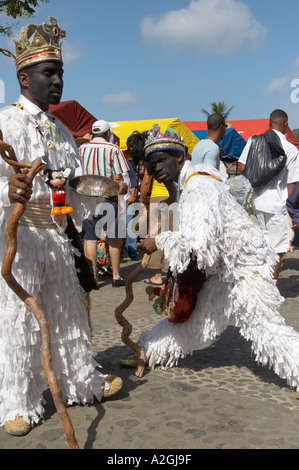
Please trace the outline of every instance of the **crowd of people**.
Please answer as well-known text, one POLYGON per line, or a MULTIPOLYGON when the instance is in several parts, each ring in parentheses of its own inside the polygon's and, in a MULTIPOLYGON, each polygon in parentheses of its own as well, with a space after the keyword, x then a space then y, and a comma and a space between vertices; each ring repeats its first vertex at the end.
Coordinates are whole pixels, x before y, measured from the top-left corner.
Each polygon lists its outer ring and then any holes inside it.
MULTIPOLYGON (((15 56, 20 95, 17 102, 0 110, 0 139, 13 147, 17 160, 25 165, 38 157, 42 158, 43 170, 31 182, 26 168, 17 171, 1 157, 0 164, 0 253, 2 262, 6 249, 7 224, 16 204, 25 205, 26 209, 18 224, 18 247, 13 266, 13 273, 18 282, 37 299, 45 312, 50 329, 52 362, 65 404, 88 403, 107 398, 120 390, 123 381, 118 377, 100 372, 91 348, 86 291, 80 283, 75 263, 73 239, 67 235, 71 217, 82 230, 80 234, 84 255, 91 266, 96 289, 98 285, 97 243, 105 231, 111 267, 112 287, 124 287, 125 282, 120 273, 121 252, 125 242, 130 259, 137 259, 144 252, 152 256, 149 266, 155 272, 145 283, 163 287, 162 264, 165 258, 173 278, 178 279, 191 267, 200 272, 205 280, 195 294, 195 305, 191 314, 184 322, 169 321, 167 317, 157 323, 152 330, 143 332, 139 339, 149 366, 170 367, 209 340, 214 340, 231 322, 239 327, 241 335, 251 342, 257 361, 270 367, 292 387, 299 388, 299 334, 287 325, 279 312, 282 299, 275 283, 298 220, 298 194, 299 168, 299 150, 287 141, 284 135, 288 124, 286 112, 277 109, 270 115, 269 126, 279 141, 274 150, 285 156, 283 168, 262 187, 254 187, 252 196, 257 214, 256 224, 229 189, 227 172, 222 169, 217 141, 224 136, 226 125, 223 116, 215 114, 208 117, 208 135, 194 149, 190 156, 182 137, 172 129, 162 129, 156 126, 143 133, 137 131, 129 137, 125 153, 115 144, 111 127, 105 120, 96 121, 91 128, 92 139, 78 147, 73 137, 63 124, 50 113, 48 105, 60 103, 63 87, 63 68, 60 40, 66 35, 53 17, 50 25, 31 25, 23 31, 15 56), (72 208, 71 214, 53 214, 53 189, 47 183, 47 174, 62 171, 69 181, 78 175, 107 177, 118 183, 118 194, 101 199, 96 212, 94 203, 83 203, 80 195, 67 183, 64 190, 65 204, 72 208), (124 214, 126 230, 134 212, 128 210, 137 197, 155 218, 155 227, 137 241, 133 233, 127 238, 119 235, 119 214, 124 214), (179 218, 165 230, 159 230, 158 216, 154 212, 161 202, 166 206, 177 201, 179 218), (139 185, 137 168, 143 168, 143 183, 139 185)), ((1 278, 0 320, 0 424, 9 434, 24 435, 43 418, 44 412, 42 393, 40 350, 41 339, 38 325, 30 309, 1 278)), ((250 138, 241 156, 239 167, 246 177, 252 143, 250 138)), ((1 156, 8 155, 2 145, 1 156)))

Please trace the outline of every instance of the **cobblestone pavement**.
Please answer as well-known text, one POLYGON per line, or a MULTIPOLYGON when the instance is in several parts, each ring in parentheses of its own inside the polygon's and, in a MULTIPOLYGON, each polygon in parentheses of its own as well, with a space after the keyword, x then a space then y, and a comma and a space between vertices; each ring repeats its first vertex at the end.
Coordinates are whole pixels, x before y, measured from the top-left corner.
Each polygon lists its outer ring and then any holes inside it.
MULTIPOLYGON (((77 441, 81 449, 124 449, 128 450, 141 449, 299 449, 299 402, 294 391, 289 389, 272 371, 257 364, 251 354, 250 344, 240 336, 237 328, 230 326, 216 341, 181 361, 177 367, 164 371, 158 368, 153 371, 146 370, 142 379, 134 376, 134 369, 120 368, 119 359, 132 351, 121 340, 121 329, 114 317, 115 308, 124 300, 125 288, 112 289, 110 281, 106 279, 98 291, 93 291, 91 299, 91 316, 93 335, 92 341, 97 360, 102 366, 104 372, 119 375, 123 380, 123 389, 106 401, 88 406, 69 406, 68 411, 74 427, 77 441)), ((24 437, 12 437, 0 428, 0 449, 68 449, 62 423, 52 401, 51 395, 45 382, 46 415, 44 421, 24 437)), ((297 247, 293 253, 287 255, 277 286, 286 299, 281 310, 288 324, 299 330, 299 251, 297 247)), ((151 273, 146 269, 134 284, 134 301, 124 314, 133 326, 132 339, 136 341, 141 331, 150 327, 160 319, 146 298, 144 279, 151 273)), ((122 263, 121 272, 125 276, 135 268, 137 263, 122 263)))

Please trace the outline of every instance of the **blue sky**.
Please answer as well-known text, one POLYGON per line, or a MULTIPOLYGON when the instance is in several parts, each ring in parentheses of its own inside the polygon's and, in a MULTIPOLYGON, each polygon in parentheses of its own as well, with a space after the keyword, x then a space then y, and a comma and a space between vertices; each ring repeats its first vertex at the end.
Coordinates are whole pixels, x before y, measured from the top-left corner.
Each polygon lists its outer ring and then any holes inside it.
MULTIPOLYGON (((184 121, 206 120, 201 108, 210 109, 210 103, 224 101, 228 107, 234 106, 229 119, 244 119, 267 118, 273 109, 280 108, 288 112, 290 128, 299 128, 299 63, 298 32, 299 2, 295 0, 167 0, 117 0, 111 1, 91 0, 50 0, 48 4, 38 7, 33 17, 19 22, 15 29, 16 38, 24 24, 48 22, 48 15, 57 18, 67 37, 62 46, 65 72, 63 100, 76 100, 97 118, 111 121, 172 118, 177 117, 184 121)), ((15 101, 19 93, 13 60, 0 55, 0 101, 5 104, 15 101)), ((13 40, 0 36, 0 47, 14 50, 13 40)), ((0 23, 4 24, 9 20, 0 14, 0 23)))

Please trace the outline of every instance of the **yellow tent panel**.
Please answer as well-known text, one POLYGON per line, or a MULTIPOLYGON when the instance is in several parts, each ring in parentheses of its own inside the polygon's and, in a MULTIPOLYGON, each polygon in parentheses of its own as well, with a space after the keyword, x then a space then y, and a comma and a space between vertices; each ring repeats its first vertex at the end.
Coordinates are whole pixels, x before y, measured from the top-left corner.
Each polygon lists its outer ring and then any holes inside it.
POLYGON ((188 147, 189 153, 192 153, 193 147, 200 141, 193 133, 180 119, 176 118, 168 119, 137 120, 135 121, 126 121, 110 122, 110 125, 116 126, 112 130, 115 134, 120 140, 120 148, 124 151, 127 147, 126 142, 128 137, 135 131, 143 132, 151 129, 154 124, 157 124, 162 127, 167 126, 172 128, 180 134, 183 138, 186 146, 188 147))

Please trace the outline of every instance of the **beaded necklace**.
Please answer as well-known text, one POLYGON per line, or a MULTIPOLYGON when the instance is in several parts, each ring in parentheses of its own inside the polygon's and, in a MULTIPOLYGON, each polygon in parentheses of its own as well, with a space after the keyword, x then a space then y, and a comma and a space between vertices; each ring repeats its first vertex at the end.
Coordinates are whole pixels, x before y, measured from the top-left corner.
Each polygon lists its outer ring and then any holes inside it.
POLYGON ((198 175, 202 175, 211 177, 217 180, 218 181, 219 181, 221 180, 217 177, 211 174, 210 173, 197 171, 197 172, 192 173, 187 179, 185 182, 184 187, 185 187, 187 183, 192 176, 198 175))

